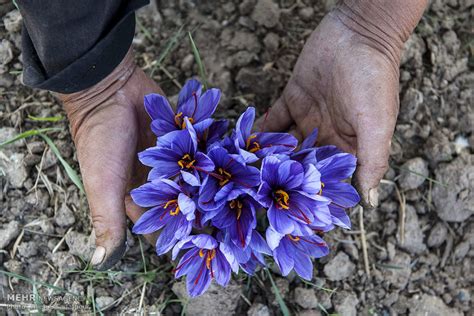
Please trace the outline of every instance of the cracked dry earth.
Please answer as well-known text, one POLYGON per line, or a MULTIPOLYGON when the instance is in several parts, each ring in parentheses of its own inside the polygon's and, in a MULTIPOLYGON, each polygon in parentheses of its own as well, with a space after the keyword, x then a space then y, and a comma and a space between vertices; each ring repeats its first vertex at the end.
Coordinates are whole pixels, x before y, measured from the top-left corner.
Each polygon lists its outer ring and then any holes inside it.
MULTIPOLYGON (((328 313, 349 315, 472 315, 473 274, 471 266, 474 250, 474 178, 473 89, 474 85, 472 27, 474 4, 472 0, 434 0, 406 45, 400 72, 400 112, 393 141, 390 167, 380 188, 380 207, 363 213, 367 243, 369 276, 365 271, 361 241, 358 209, 350 210, 353 231, 334 230, 325 236, 332 249, 331 255, 316 262, 313 282, 309 285, 293 275, 283 279, 275 269, 271 269, 274 280, 291 313, 297 315, 324 315, 328 313)), ((129 235, 129 248, 124 258, 108 274, 84 270, 92 252, 91 226, 85 198, 69 179, 56 156, 41 138, 31 137, 0 149, 0 264, 5 273, 0 273, 0 297, 10 293, 32 293, 31 280, 43 282, 79 295, 81 304, 108 314, 137 313, 175 315, 183 312, 187 315, 282 315, 266 271, 261 271, 251 280, 240 274, 225 290, 214 285, 202 298, 186 301, 183 283, 172 279, 172 267, 166 258, 157 258, 152 248, 144 243, 142 247, 137 236, 129 235), (142 262, 141 249, 146 257, 146 274, 142 262), (19 280, 15 275, 22 275, 30 281, 19 280)), ((139 11, 137 32, 134 42, 139 63, 173 99, 179 90, 177 85, 198 72, 188 40, 180 36, 179 29, 194 30, 194 39, 200 50, 211 84, 222 89, 223 97, 217 116, 235 119, 249 103, 255 104, 261 115, 276 98, 284 86, 305 40, 335 1, 284 0, 204 1, 180 0, 163 0, 139 11), (160 68, 155 62, 173 37, 176 41, 160 68)), ((65 119, 54 122, 36 122, 28 116, 42 117, 64 116, 61 106, 48 92, 32 90, 21 85, 20 40, 21 17, 10 2, 0 1, 0 142, 33 128, 60 127, 64 130, 49 134, 65 160, 78 170, 75 154, 65 119)), ((40 294, 54 292, 47 285, 37 285, 40 294)), ((15 310, 1 308, 10 316, 16 314, 15 310)))

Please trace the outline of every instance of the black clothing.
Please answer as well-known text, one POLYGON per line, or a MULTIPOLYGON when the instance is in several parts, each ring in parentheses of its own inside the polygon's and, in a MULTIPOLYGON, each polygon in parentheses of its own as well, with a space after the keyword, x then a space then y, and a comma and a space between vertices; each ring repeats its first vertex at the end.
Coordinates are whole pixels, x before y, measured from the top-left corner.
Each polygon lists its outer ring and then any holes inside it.
POLYGON ((122 60, 129 49, 133 39, 135 28, 135 10, 147 4, 150 0, 16 0, 24 22, 22 34, 23 83, 29 86, 64 93, 70 93, 79 91, 92 86, 107 76, 122 60))

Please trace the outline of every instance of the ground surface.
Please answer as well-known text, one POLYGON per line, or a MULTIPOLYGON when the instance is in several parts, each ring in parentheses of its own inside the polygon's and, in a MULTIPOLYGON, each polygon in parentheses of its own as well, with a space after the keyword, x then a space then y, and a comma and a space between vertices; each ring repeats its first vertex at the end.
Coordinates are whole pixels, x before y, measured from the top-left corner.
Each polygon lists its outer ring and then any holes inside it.
MULTIPOLYGON (((295 277, 281 278, 275 270, 273 277, 292 314, 324 316, 325 312, 348 315, 468 315, 472 307, 472 287, 474 276, 470 265, 474 252, 474 159, 472 153, 474 142, 472 32, 473 2, 469 0, 434 1, 407 44, 402 60, 400 97, 401 109, 392 148, 391 166, 380 189, 381 206, 376 210, 364 212, 370 276, 365 273, 358 210, 351 210, 353 231, 334 230, 325 237, 332 247, 331 255, 316 263, 313 284, 307 284, 295 277)), ((59 161, 42 139, 34 137, 14 144, 0 151, 0 265, 11 274, 0 273, 0 289, 1 293, 32 293, 32 279, 50 284, 34 286, 43 294, 51 293, 53 285, 87 298, 86 305, 91 309, 113 312, 161 311, 168 316, 184 311, 189 315, 278 315, 282 313, 273 293, 268 274, 262 270, 252 280, 240 275, 226 290, 215 287, 199 300, 187 302, 181 295, 184 287, 171 279, 171 265, 155 256, 151 247, 142 243, 146 265, 144 269, 139 239, 130 236, 130 248, 125 257, 112 271, 127 271, 103 273, 84 270, 91 253, 89 237, 91 230, 86 201, 66 175, 59 161), (11 273, 25 276, 30 281, 21 281, 11 273)), ((211 85, 222 88, 224 96, 217 115, 235 119, 249 103, 254 103, 262 114, 276 98, 284 86, 305 40, 331 6, 333 1, 259 0, 257 6, 251 1, 221 1, 162 0, 158 9, 150 7, 140 12, 135 44, 140 65, 159 82, 170 97, 178 92, 177 84, 198 73, 187 38, 181 38, 163 61, 163 69, 155 62, 182 25, 185 30, 194 30, 194 38, 201 51, 211 85)), ((0 142, 20 132, 42 127, 63 127, 63 131, 49 134, 63 156, 74 168, 78 168, 66 121, 37 122, 27 116, 44 117, 64 115, 59 104, 46 92, 34 91, 20 85, 20 17, 8 3, 0 5, 3 22, 0 27, 0 142)))

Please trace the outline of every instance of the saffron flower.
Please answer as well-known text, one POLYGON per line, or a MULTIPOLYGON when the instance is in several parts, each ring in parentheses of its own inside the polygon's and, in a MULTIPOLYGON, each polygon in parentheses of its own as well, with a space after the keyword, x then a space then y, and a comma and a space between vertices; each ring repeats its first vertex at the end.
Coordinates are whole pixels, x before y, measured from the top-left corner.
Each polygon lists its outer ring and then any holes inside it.
POLYGON ((187 290, 190 296, 194 297, 199 295, 206 291, 210 284, 212 279, 215 279, 218 284, 222 286, 226 286, 230 279, 231 273, 230 264, 219 248, 219 244, 214 237, 204 234, 194 236, 190 236, 177 243, 173 250, 173 258, 175 260, 180 250, 185 249, 189 249, 179 262, 175 270, 175 277, 179 278, 184 275, 186 275, 187 290))
POLYGON ((287 133, 257 133, 252 133, 255 117, 255 108, 249 107, 238 119, 233 137, 233 144, 238 151, 239 154, 249 163, 254 162, 271 154, 278 154, 289 153, 294 150, 297 146, 298 141, 295 137, 287 133))
POLYGON ((214 165, 207 155, 201 152, 197 151, 197 136, 193 127, 185 117, 185 123, 188 123, 184 130, 173 132, 168 134, 162 138, 158 146, 147 149, 139 154, 139 158, 142 163, 147 166, 153 167, 149 174, 149 180, 157 178, 169 178, 175 177, 181 174, 186 181, 193 185, 199 185, 198 171, 209 172, 214 169, 214 165))
POLYGON ((208 151, 208 155, 215 167, 214 171, 206 174, 200 188, 199 197, 199 207, 205 212, 209 212, 216 211, 216 209, 221 208, 226 201, 227 196, 234 190, 250 189, 256 187, 260 182, 260 171, 255 167, 246 165, 240 156, 230 154, 223 147, 217 146, 208 151))
POLYGON ((195 203, 186 191, 176 183, 167 179, 157 179, 131 191, 131 197, 136 204, 142 207, 152 207, 141 216, 135 224, 132 231, 137 234, 149 234, 164 228, 159 237, 156 244, 156 248, 159 255, 168 252, 175 244, 179 240, 189 235, 192 228, 192 220, 194 220, 196 207, 195 203))
POLYGON ((216 89, 205 90, 197 80, 192 79, 186 82, 178 97, 177 110, 173 110, 166 98, 156 93, 145 96, 145 107, 152 120, 151 129, 157 136, 156 146, 139 153, 141 163, 151 168, 146 183, 131 191, 132 201, 144 208, 149 208, 133 226, 133 232, 139 234, 160 233, 156 245, 157 255, 172 253, 172 260, 176 260, 174 272, 176 278, 186 277, 187 292, 192 298, 206 292, 213 280, 221 286, 227 286, 232 274, 242 272, 252 275, 270 259, 275 261, 284 276, 293 270, 304 279, 311 280, 313 271, 312 260, 327 255, 330 249, 320 235, 338 226, 350 229, 350 220, 344 209, 354 206, 360 200, 357 192, 346 180, 352 176, 356 166, 356 157, 333 146, 315 147, 318 132, 316 128, 298 147, 297 139, 287 133, 252 132, 256 110, 250 106, 238 119, 235 128, 230 131, 228 120, 216 120, 212 118, 220 98, 220 91, 216 89))
POLYGON ((152 120, 151 129, 157 136, 161 136, 173 131, 186 128, 185 117, 193 124, 197 130, 203 129, 212 123, 212 119, 210 118, 215 111, 220 99, 220 91, 217 89, 210 89, 202 94, 202 85, 196 80, 192 79, 187 81, 179 94, 176 113, 174 112, 168 101, 164 96, 157 94, 152 94, 145 96, 145 108, 152 120))
POLYGON ((263 206, 268 207, 267 215, 271 226, 278 232, 282 234, 289 234, 295 231, 308 231, 307 225, 311 224, 317 221, 323 224, 331 224, 330 212, 324 206, 328 205, 330 201, 318 195, 321 186, 319 173, 314 167, 310 167, 305 171, 302 164, 296 161, 288 159, 283 161, 275 156, 269 156, 263 159, 261 175, 261 183, 257 195, 257 199, 263 206))
POLYGON ((325 256, 329 253, 329 249, 325 241, 317 235, 313 234, 308 236, 293 234, 281 234, 277 232, 271 227, 269 227, 266 232, 266 236, 269 247, 272 249, 274 259, 278 266, 283 276, 288 275, 293 268, 297 274, 304 279, 311 280, 313 272, 313 265, 310 258, 319 258, 325 256))

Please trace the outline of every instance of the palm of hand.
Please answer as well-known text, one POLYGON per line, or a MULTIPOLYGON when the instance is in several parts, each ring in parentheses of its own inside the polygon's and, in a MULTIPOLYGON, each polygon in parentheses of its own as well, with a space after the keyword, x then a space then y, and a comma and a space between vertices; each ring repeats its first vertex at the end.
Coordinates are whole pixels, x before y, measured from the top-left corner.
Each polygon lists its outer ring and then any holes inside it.
POLYGON ((331 16, 327 16, 309 38, 297 62, 292 76, 281 97, 270 111, 265 125, 267 130, 282 130, 294 125, 296 129, 294 132, 300 139, 308 135, 316 126, 319 130, 318 145, 332 144, 337 146, 343 150, 358 155, 358 166, 355 178, 357 187, 362 196, 362 201, 373 206, 376 198, 376 188, 387 167, 390 143, 394 128, 398 111, 398 59, 389 57, 377 49, 377 45, 372 43, 360 35, 351 31, 335 18, 331 16))

